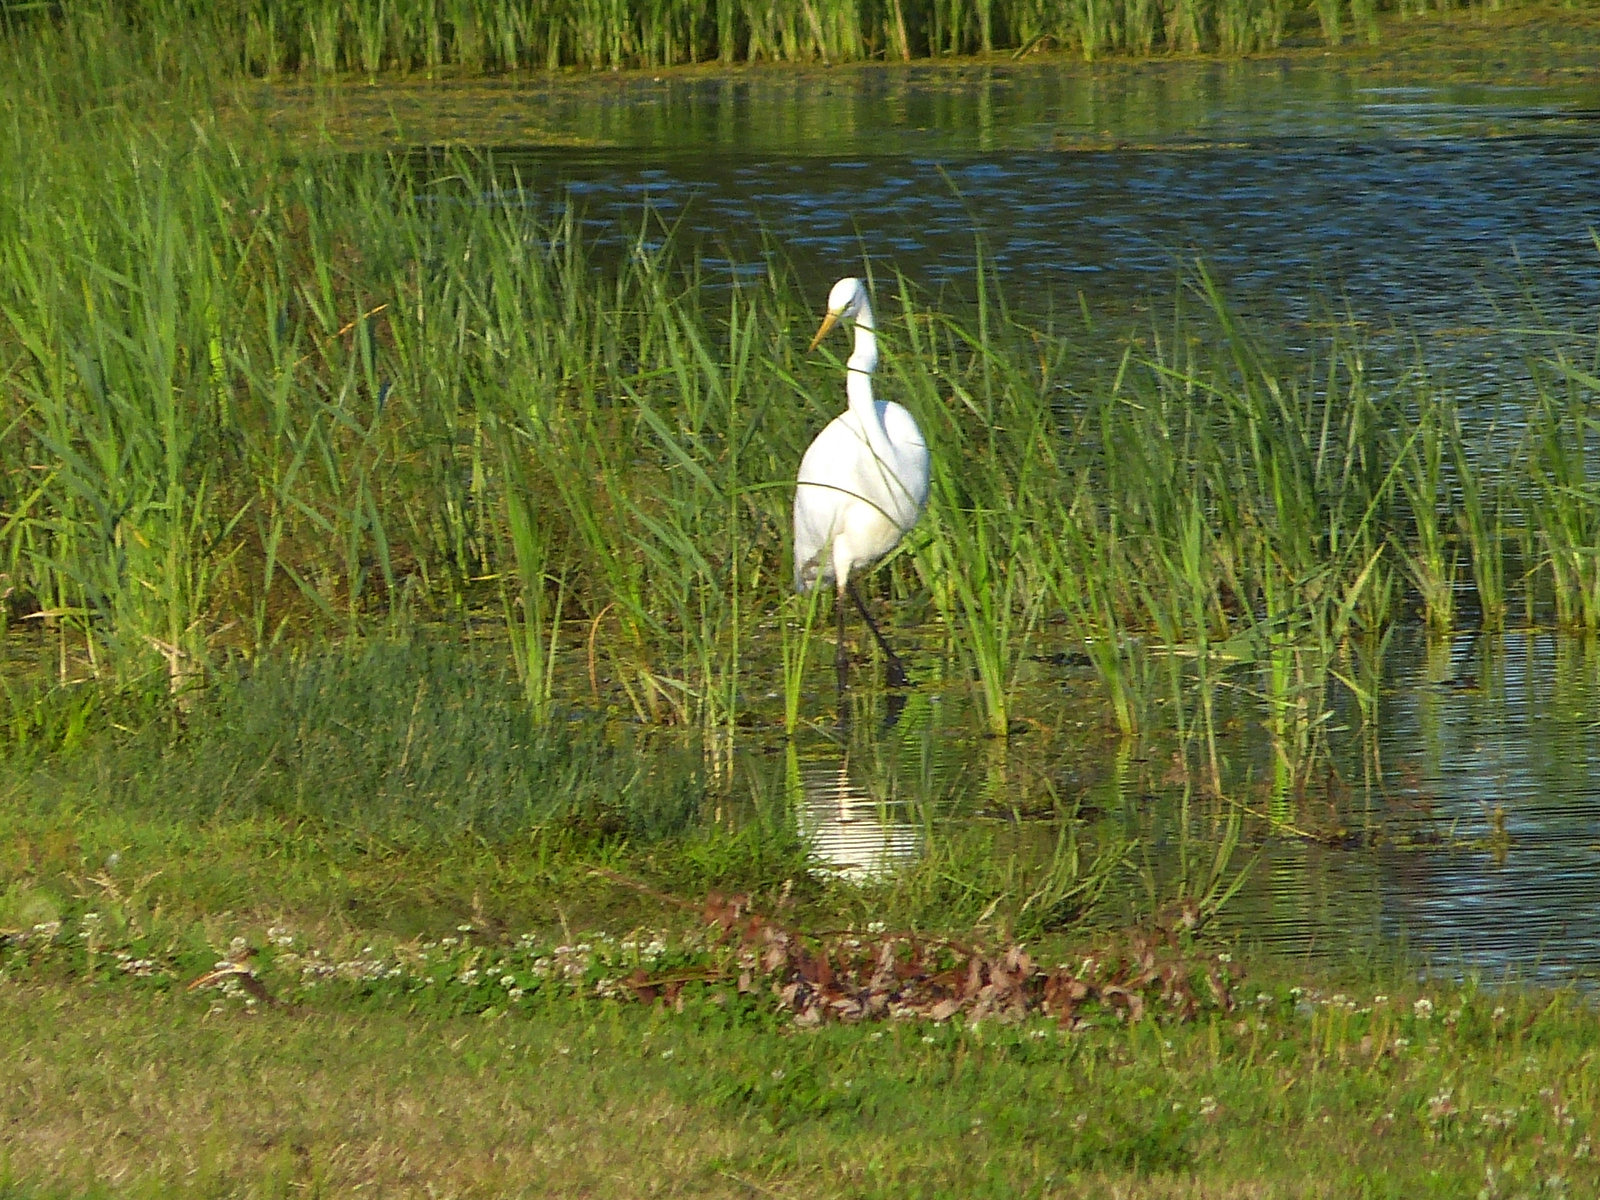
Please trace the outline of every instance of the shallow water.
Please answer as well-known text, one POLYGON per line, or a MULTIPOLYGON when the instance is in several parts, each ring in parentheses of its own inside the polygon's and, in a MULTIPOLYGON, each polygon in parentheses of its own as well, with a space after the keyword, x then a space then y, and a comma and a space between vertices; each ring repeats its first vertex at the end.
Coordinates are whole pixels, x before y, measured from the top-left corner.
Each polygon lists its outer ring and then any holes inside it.
MULTIPOLYGON (((1516 385, 1505 329, 1532 320, 1593 331, 1600 297, 1600 113, 1591 107, 1600 43, 1540 47, 1524 38, 1510 61, 1488 43, 1453 55, 1087 66, 1063 61, 620 77, 565 85, 533 81, 373 90, 345 97, 347 125, 401 127, 426 167, 443 141, 493 147, 502 181, 519 178, 540 205, 578 198, 597 237, 627 237, 647 205, 697 236, 711 264, 759 263, 769 238, 818 289, 868 259, 932 288, 971 283, 975 228, 1016 302, 1075 314, 1080 291, 1094 312, 1134 314, 1167 300, 1182 263, 1203 255, 1235 301, 1293 332, 1335 307, 1401 345, 1415 333, 1432 361, 1484 390, 1516 385)), ((1274 784, 1274 752, 1253 666, 1232 667, 1220 741, 1228 802, 1191 797, 1191 833, 1209 845, 1230 802, 1247 810, 1237 866, 1260 857, 1223 923, 1242 937, 1287 953, 1328 956, 1401 946, 1443 968, 1549 979, 1600 976, 1600 648, 1538 632, 1436 643, 1402 631, 1384 658, 1377 726, 1367 728, 1336 684, 1319 782, 1297 792, 1274 784)), ((981 820, 1049 830, 1047 796, 1071 802, 1087 826, 1137 834, 1158 878, 1174 874, 1184 841, 1170 736, 1123 748, 1107 731, 1088 668, 1034 663, 1017 707, 1037 729, 998 743, 981 737, 968 685, 926 681, 889 727, 882 696, 865 692, 848 738, 830 727, 825 696, 810 704, 818 723, 785 751, 767 744, 746 769, 780 780, 826 869, 860 879, 920 854, 930 820, 981 820)))
MULTIPOLYGON (((1327 959, 1397 949, 1441 969, 1547 980, 1600 978, 1600 643, 1516 631, 1495 638, 1401 639, 1385 656, 1378 727, 1362 729, 1342 688, 1332 683, 1326 697, 1335 731, 1312 786, 1299 793, 1274 789, 1264 705, 1249 701, 1221 709, 1226 802, 1191 793, 1191 832, 1205 857, 1230 804, 1244 808, 1243 838, 1229 871, 1250 867, 1244 887, 1225 909, 1220 923, 1230 934, 1282 953, 1327 959)), ((1175 874, 1182 790, 1170 734, 1155 733, 1137 747, 1122 747, 1095 719, 1094 682, 1086 668, 1051 666, 1039 669, 1018 705, 1042 731, 999 742, 974 735, 975 715, 959 684, 932 684, 907 709, 911 727, 882 728, 882 697, 858 698, 857 731, 846 738, 824 725, 804 736, 786 772, 799 819, 826 869, 854 879, 889 870, 920 853, 927 822, 979 820, 1034 831, 1048 845, 1053 798, 1060 798, 1090 830, 1138 836, 1159 880, 1175 874)), ((1224 682, 1241 690, 1262 686, 1254 666, 1228 670, 1224 682)), ((1148 903, 1135 884, 1120 899, 1132 914, 1148 903)))
POLYGON ((818 288, 869 259, 935 289, 950 282, 970 292, 977 230, 1016 303, 1075 311, 1079 291, 1100 311, 1167 300, 1177 271, 1203 257, 1237 302, 1298 322, 1347 307, 1358 319, 1440 338, 1479 339, 1526 315, 1525 292, 1536 296, 1553 322, 1587 325, 1600 293, 1600 260, 1590 230, 1600 218, 1600 117, 1584 72, 1499 62, 1442 69, 1291 57, 1230 63, 1169 62, 1099 66, 1062 62, 643 77, 581 88, 504 88, 443 97, 432 124, 418 117, 411 130, 445 127, 457 141, 470 130, 473 103, 484 111, 477 144, 493 146, 502 179, 516 178, 551 205, 575 196, 599 238, 636 232, 644 204, 698 237, 711 263, 758 271, 769 238, 818 288), (574 143, 554 148, 520 142, 498 113, 503 108, 574 143))

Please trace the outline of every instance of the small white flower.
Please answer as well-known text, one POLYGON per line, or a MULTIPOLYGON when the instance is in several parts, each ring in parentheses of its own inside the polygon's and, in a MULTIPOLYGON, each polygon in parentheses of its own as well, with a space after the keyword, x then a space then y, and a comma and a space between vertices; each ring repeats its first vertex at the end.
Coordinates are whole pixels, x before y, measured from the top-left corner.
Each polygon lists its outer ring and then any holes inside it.
POLYGON ((1431 1019, 1434 1011, 1434 1006, 1431 1000, 1425 997, 1416 1000, 1413 1004, 1413 1010, 1415 1017, 1419 1020, 1427 1021, 1431 1019))

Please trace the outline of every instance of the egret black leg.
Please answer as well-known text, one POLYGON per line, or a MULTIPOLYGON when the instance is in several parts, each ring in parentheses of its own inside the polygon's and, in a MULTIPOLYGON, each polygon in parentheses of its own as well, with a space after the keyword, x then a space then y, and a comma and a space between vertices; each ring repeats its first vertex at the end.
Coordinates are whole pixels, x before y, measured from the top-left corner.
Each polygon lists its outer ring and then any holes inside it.
POLYGON ((849 685, 849 655, 846 642, 846 613, 843 595, 836 591, 835 605, 836 631, 837 644, 835 660, 837 689, 840 695, 840 708, 843 712, 843 696, 849 685))
POLYGON ((870 615, 857 589, 855 579, 849 579, 848 586, 851 596, 872 634, 886 658, 886 682, 890 688, 902 688, 910 686, 910 681, 902 662, 892 649, 870 615))

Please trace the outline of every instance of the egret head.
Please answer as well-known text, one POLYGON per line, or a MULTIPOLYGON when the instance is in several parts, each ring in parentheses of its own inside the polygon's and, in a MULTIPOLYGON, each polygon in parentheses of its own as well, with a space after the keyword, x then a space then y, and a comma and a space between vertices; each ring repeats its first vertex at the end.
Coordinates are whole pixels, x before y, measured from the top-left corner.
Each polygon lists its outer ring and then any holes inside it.
POLYGON ((829 295, 827 310, 821 325, 810 345, 810 350, 814 350, 824 337, 841 319, 852 321, 867 303, 866 289, 863 281, 855 277, 846 277, 839 280, 832 288, 829 295))

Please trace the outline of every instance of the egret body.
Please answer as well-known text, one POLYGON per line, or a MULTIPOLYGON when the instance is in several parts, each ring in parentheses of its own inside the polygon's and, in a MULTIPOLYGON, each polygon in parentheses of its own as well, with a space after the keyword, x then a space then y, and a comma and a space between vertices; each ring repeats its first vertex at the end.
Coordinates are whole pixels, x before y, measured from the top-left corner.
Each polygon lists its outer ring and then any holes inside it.
POLYGON ((916 524, 928 496, 930 453, 912 414, 900 405, 874 399, 871 381, 879 359, 874 318, 864 282, 852 276, 838 281, 830 292, 827 311, 811 346, 813 350, 838 322, 853 327, 854 347, 847 364, 847 410, 830 422, 809 446, 800 464, 793 514, 796 588, 804 593, 819 582, 834 584, 839 640, 836 662, 841 690, 847 685, 848 660, 844 642, 844 597, 848 591, 886 656, 891 687, 908 683, 903 666, 871 619, 854 585, 854 576, 887 555, 916 524))

